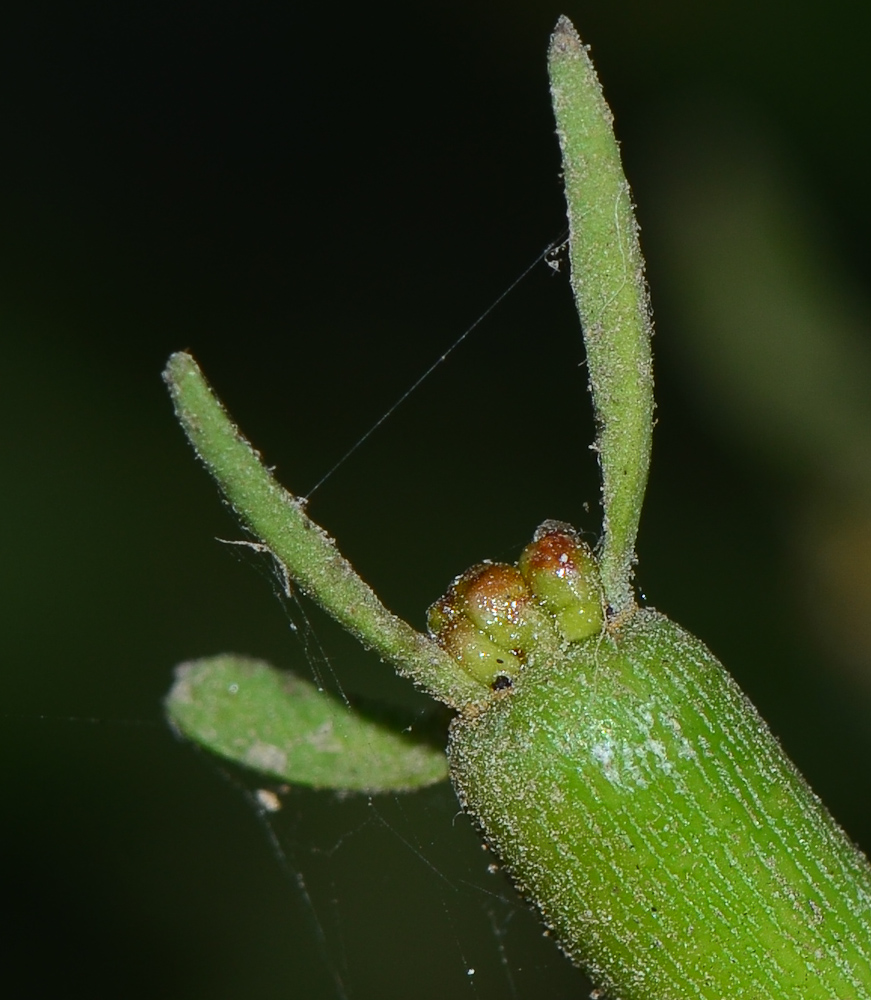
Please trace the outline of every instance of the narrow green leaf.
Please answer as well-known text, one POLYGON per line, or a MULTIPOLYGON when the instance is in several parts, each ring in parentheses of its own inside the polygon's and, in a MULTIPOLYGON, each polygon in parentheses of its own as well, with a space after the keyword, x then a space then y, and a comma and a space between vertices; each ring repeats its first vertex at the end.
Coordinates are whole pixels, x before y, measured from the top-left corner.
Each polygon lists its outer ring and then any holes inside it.
POLYGON ((606 600, 615 614, 631 609, 635 603, 631 583, 634 549, 649 468, 653 419, 653 379, 650 341, 652 326, 637 225, 613 127, 613 118, 586 50, 569 19, 562 17, 551 38, 549 61, 552 97, 562 155, 570 233, 571 280, 584 335, 591 390, 599 426, 597 442, 603 480, 604 533, 599 557, 606 600))
POLYGON ((437 644, 388 611, 339 551, 331 537, 305 514, 304 503, 284 489, 273 477, 249 442, 242 436, 211 389, 194 359, 187 353, 172 354, 164 373, 180 423, 194 448, 242 521, 270 550, 283 567, 287 576, 369 649, 374 650, 400 673, 446 704, 456 707, 483 698, 488 690, 466 673, 437 644))
POLYGON ((429 743, 425 734, 397 731, 388 721, 366 716, 357 706, 353 709, 297 676, 276 669, 262 661, 234 655, 224 655, 183 663, 176 670, 176 680, 164 703, 171 722, 187 738, 230 760, 287 782, 321 788, 372 793, 411 790, 444 780, 448 776, 445 751, 429 743))

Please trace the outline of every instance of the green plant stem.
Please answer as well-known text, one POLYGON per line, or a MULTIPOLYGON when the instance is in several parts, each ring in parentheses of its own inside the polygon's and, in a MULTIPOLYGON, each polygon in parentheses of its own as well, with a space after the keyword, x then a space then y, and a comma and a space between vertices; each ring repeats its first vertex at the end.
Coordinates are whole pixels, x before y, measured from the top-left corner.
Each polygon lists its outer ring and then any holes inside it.
POLYGON ((332 539, 305 514, 303 503, 278 484, 247 440, 242 436, 211 389, 194 359, 187 353, 172 354, 164 373, 178 418, 193 447, 244 524, 266 545, 292 582, 310 596, 356 638, 437 699, 455 708, 482 699, 488 692, 434 642, 388 611, 339 551, 332 539))
POLYGON ((561 148, 570 231, 571 280, 584 335, 591 390, 599 428, 596 445, 602 470, 604 521, 599 563, 606 600, 616 615, 636 606, 631 581, 635 543, 649 467, 654 405, 650 339, 652 327, 637 226, 613 128, 613 118, 588 55, 572 24, 564 17, 559 19, 551 40, 549 59, 552 98, 561 148))
POLYGON ((496 853, 538 908, 565 950, 610 997, 633 1000, 865 1000, 871 999, 871 866, 820 803, 724 668, 701 642, 661 614, 643 608, 610 635, 593 637, 568 647, 563 656, 528 666, 508 698, 494 699, 486 710, 452 725, 449 753, 452 777, 464 807, 475 816, 496 853))

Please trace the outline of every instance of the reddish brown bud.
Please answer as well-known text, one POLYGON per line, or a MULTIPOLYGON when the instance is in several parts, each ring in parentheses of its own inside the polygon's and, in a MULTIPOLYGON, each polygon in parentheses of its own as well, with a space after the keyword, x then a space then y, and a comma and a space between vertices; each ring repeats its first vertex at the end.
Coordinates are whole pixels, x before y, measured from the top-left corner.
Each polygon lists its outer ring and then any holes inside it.
POLYGON ((562 636, 571 641, 582 639, 599 632, 604 625, 603 596, 596 559, 589 547, 569 525, 555 521, 546 521, 536 531, 533 542, 524 549, 518 564, 523 576, 540 602, 556 617, 562 636))

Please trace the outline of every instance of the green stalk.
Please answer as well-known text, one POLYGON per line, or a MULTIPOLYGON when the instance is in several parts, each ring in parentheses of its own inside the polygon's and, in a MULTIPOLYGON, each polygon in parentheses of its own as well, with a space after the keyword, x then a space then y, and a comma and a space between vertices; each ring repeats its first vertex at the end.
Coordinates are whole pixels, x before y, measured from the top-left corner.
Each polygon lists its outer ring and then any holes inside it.
POLYGON ((570 645, 562 658, 538 660, 517 679, 510 698, 493 699, 484 711, 459 718, 452 727, 449 751, 452 778, 465 809, 472 813, 522 891, 534 902, 563 949, 609 996, 635 1000, 871 1000, 871 866, 820 803, 724 668, 700 641, 654 610, 638 610, 619 630, 570 645))
POLYGON ((265 544, 284 569, 288 580, 301 588, 366 647, 373 650, 435 698, 455 708, 478 700, 486 694, 486 689, 467 674, 437 644, 388 611, 340 553, 334 541, 306 515, 303 503, 278 484, 247 440, 238 431, 191 356, 182 352, 171 355, 164 374, 180 422, 195 450, 244 524, 265 544))
POLYGON ((631 585, 635 543, 649 468, 654 405, 651 346, 652 325, 636 220, 612 125, 613 118, 586 50, 570 21, 560 17, 548 51, 552 98, 561 148, 570 231, 571 281, 585 339, 590 384, 599 430, 596 443, 603 479, 604 531, 599 557, 606 600, 615 615, 630 610, 636 605, 631 585))

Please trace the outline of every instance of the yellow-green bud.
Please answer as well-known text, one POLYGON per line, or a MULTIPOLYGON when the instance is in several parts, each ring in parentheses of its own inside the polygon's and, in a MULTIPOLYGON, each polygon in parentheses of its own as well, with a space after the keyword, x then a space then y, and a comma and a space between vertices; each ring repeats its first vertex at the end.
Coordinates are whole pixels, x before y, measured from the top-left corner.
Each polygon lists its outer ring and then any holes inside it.
POLYGON ((536 603, 524 578, 516 567, 497 563, 484 563, 472 568, 460 577, 455 586, 461 607, 467 616, 498 645, 522 656, 537 646, 552 639, 554 632, 552 620, 536 603))
POLYGON ((604 597, 596 559, 589 547, 571 526, 559 521, 546 521, 536 531, 533 542, 525 548, 518 563, 520 571, 538 600, 555 618, 562 636, 568 641, 576 641, 601 632, 604 622, 604 597))
POLYGON ((450 595, 431 608, 428 617, 430 629, 438 643, 455 659, 466 672, 489 687, 494 686, 498 687, 509 686, 522 667, 521 659, 511 650, 495 643, 466 616, 449 605, 450 595), (506 677, 507 683, 497 680, 506 677))

